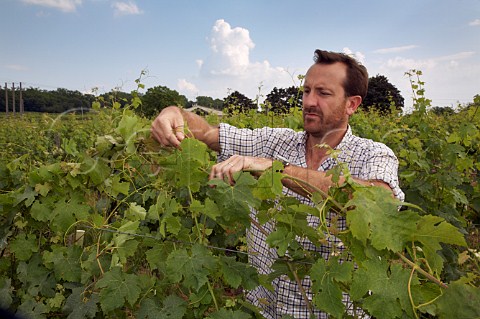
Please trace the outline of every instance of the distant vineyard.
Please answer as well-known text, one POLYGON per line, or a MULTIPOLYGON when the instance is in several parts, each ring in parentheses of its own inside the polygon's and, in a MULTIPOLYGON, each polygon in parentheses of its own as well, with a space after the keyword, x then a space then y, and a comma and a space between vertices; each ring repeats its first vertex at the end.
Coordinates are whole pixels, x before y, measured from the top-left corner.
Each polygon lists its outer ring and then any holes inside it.
MULTIPOLYGON (((239 173, 233 186, 222 181, 208 181, 209 170, 217 156, 195 139, 185 139, 180 150, 162 149, 150 138, 150 120, 135 115, 132 104, 121 109, 97 108, 86 116, 76 114, 52 115, 42 114, 0 118, 1 161, 0 166, 0 249, 0 307, 29 318, 259 318, 258 310, 244 301, 244 289, 251 289, 260 284, 267 286, 277 276, 286 275, 298 282, 307 275, 313 280, 313 299, 305 301, 337 318, 347 318, 341 292, 348 292, 355 304, 376 318, 479 318, 480 282, 478 227, 480 222, 480 109, 480 98, 454 114, 440 115, 428 111, 429 101, 419 92, 414 113, 401 116, 359 112, 352 118, 351 125, 356 134, 382 142, 392 148, 399 158, 401 186, 406 194, 406 202, 398 212, 399 203, 379 188, 359 186, 352 182, 332 188, 328 194, 314 193, 315 207, 309 207, 281 194, 282 164, 277 162, 257 179, 248 173, 239 173), (259 227, 269 220, 276 222, 276 230, 268 235, 267 242, 278 251, 273 273, 261 276, 247 263, 248 253, 244 231, 250 224, 250 207, 259 210, 259 227), (339 236, 347 249, 326 260, 299 245, 297 237, 307 237, 314 243, 323 243, 329 235, 339 236), (342 231, 326 223, 316 230, 306 224, 309 213, 324 219, 328 212, 347 217, 348 231, 342 231), (348 189, 353 197, 345 199, 343 189, 348 189), (340 262, 348 253, 351 261, 340 262)), ((227 118, 207 117, 212 122, 227 121, 240 127, 280 126, 301 129, 301 111, 293 108, 287 115, 236 113, 227 118)), ((340 165, 331 173, 349 175, 344 166, 340 165)))

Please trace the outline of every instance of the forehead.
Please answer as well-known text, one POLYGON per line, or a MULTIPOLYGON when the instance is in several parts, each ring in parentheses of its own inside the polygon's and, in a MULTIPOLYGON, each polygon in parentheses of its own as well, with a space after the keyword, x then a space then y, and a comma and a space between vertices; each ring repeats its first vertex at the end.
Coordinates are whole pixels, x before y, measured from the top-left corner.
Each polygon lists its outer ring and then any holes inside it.
POLYGON ((343 87, 344 79, 345 81, 347 71, 346 67, 343 63, 338 62, 331 64, 320 64, 316 63, 311 66, 307 72, 305 78, 305 85, 310 86, 316 86, 320 85, 325 86, 339 86, 343 87))

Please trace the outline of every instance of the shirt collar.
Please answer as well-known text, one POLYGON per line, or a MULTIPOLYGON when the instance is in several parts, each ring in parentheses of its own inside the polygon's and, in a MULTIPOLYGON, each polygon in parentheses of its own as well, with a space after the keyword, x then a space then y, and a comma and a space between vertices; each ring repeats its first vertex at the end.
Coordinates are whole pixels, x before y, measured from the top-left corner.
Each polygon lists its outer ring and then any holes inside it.
MULTIPOLYGON (((353 135, 351 128, 352 127, 348 124, 346 133, 340 142, 334 149, 341 149, 343 148, 350 142, 353 135)), ((302 130, 300 139, 298 141, 298 145, 306 145, 308 135, 307 134, 304 130, 303 132, 302 130)))
POLYGON ((345 134, 341 141, 335 148, 336 150, 340 150, 344 148, 350 142, 353 135, 352 133, 351 126, 348 124, 346 133, 345 134))

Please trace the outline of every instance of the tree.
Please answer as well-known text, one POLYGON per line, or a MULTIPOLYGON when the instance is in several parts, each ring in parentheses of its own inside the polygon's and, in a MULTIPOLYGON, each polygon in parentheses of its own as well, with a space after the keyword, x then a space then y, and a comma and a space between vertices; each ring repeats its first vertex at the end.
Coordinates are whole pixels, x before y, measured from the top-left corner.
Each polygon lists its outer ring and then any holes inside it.
POLYGON ((234 91, 234 92, 230 94, 225 98, 223 103, 224 107, 223 109, 225 113, 231 114, 236 111, 239 112, 247 112, 247 111, 252 109, 256 109, 257 107, 253 102, 253 101, 237 91, 234 91))
POLYGON ((366 110, 376 110, 382 113, 387 114, 391 112, 391 106, 393 102, 396 109, 400 111, 404 105, 404 99, 401 95, 399 90, 395 86, 391 84, 385 76, 381 75, 377 75, 374 77, 369 78, 368 91, 362 105, 366 110))
MULTIPOLYGON (((89 110, 95 97, 89 94, 84 94, 78 91, 74 91, 62 88, 52 91, 42 90, 38 88, 29 87, 22 90, 22 95, 25 112, 37 112, 60 113, 69 110, 89 110)), ((0 112, 5 112, 5 90, 1 90, 0 105, 0 112)), ((17 112, 19 109, 19 95, 20 93, 17 87, 15 91, 16 98, 15 105, 17 112)), ((13 110, 13 105, 11 100, 12 92, 8 90, 9 102, 9 109, 13 110)))
POLYGON ((265 103, 266 107, 270 110, 276 113, 287 113, 290 108, 302 106, 302 92, 300 88, 293 86, 285 89, 283 88, 278 89, 277 87, 274 87, 270 93, 266 95, 265 103))
POLYGON ((119 105, 121 109, 131 101, 133 97, 131 93, 121 92, 123 91, 112 90, 111 92, 100 95, 100 99, 101 98, 105 101, 104 106, 111 106, 118 102, 119 105))
POLYGON ((430 112, 440 116, 446 116, 453 115, 455 112, 453 108, 449 107, 445 107, 435 106, 430 109, 430 112))
POLYGON ((212 97, 204 96, 198 96, 197 95, 196 100, 197 105, 203 106, 215 109, 220 110, 223 108, 223 101, 219 99, 213 99, 212 97))
POLYGON ((156 86, 152 88, 149 88, 145 94, 142 98, 142 105, 139 109, 140 113, 147 117, 151 117, 157 115, 160 111, 166 107, 171 105, 175 105, 184 107, 188 104, 188 99, 184 96, 179 94, 176 90, 172 90, 167 87, 163 86, 156 86))

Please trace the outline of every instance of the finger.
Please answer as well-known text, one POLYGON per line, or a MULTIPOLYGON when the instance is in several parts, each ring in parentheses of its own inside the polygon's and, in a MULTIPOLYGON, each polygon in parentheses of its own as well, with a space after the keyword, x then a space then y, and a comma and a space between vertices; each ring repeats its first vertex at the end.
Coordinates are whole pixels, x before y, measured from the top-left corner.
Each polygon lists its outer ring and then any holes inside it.
POLYGON ((153 136, 158 142, 164 146, 168 146, 179 147, 180 143, 184 138, 183 129, 179 130, 178 129, 183 127, 183 119, 177 120, 166 119, 159 116, 154 121, 152 125, 151 131, 153 136), (177 127, 177 129, 174 128, 177 127))
POLYGON ((229 163, 226 163, 226 168, 228 176, 228 180, 230 184, 230 185, 234 185, 234 179, 233 175, 237 170, 235 168, 235 164, 231 162, 227 162, 229 163))
POLYGON ((186 136, 185 135, 184 129, 185 129, 183 124, 182 124, 174 127, 174 132, 176 139, 180 142, 184 140, 186 136))
POLYGON ((218 165, 220 164, 215 164, 217 165, 213 165, 210 172, 209 176, 209 180, 212 180, 217 178, 221 176, 220 171, 218 171, 218 165))

